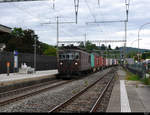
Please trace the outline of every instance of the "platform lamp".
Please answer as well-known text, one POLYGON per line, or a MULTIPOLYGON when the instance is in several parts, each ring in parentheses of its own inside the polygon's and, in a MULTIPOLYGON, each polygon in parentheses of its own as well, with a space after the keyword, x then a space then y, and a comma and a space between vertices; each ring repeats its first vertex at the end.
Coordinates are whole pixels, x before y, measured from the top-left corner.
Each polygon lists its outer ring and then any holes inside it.
POLYGON ((140 52, 139 47, 140 36, 140 32, 144 26, 150 24, 150 22, 149 22, 147 23, 146 23, 140 26, 139 30, 138 31, 138 62, 139 60, 139 56, 140 52))
POLYGON ((33 44, 34 48, 34 73, 36 73, 36 46, 37 36, 33 33, 31 33, 31 35, 34 39, 34 46, 33 44))

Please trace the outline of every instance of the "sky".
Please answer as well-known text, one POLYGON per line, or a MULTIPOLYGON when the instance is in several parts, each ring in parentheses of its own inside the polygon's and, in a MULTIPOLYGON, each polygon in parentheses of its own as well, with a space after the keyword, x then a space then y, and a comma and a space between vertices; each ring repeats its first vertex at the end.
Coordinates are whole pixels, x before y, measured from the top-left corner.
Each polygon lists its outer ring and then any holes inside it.
MULTIPOLYGON (((56 45, 57 32, 56 17, 59 16, 59 22, 75 22, 76 17, 75 16, 74 0, 42 0, 40 1, 14 2, 0 3, 0 24, 13 28, 16 27, 20 27, 24 29, 33 29, 38 36, 39 36, 39 40, 45 43, 52 45, 56 45), (46 24, 51 23, 52 24, 46 24)), ((125 26, 124 22, 112 23, 89 23, 96 21, 96 22, 103 21, 117 21, 126 19, 126 9, 125 0, 99 0, 99 5, 97 0, 79 0, 78 19, 78 23, 67 23, 59 24, 59 41, 71 41, 75 40, 79 41, 85 41, 85 32, 86 34, 86 40, 125 40, 125 26)), ((142 27, 139 35, 140 41, 139 48, 150 49, 150 20, 150 12, 149 14, 150 9, 149 4, 150 4, 150 0, 130 0, 129 11, 129 19, 127 25, 127 47, 138 47, 138 33, 139 29, 143 24, 148 23, 142 27)), ((120 47, 124 45, 123 43, 100 43, 107 45, 111 44, 112 48, 115 48, 116 46, 120 47)), ((95 44, 98 45, 100 44, 95 44)))

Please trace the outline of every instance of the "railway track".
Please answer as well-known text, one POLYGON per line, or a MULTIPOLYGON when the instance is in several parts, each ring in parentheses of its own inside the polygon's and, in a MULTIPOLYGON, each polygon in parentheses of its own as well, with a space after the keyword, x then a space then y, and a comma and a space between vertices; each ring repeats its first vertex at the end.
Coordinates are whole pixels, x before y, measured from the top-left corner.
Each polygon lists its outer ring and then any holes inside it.
POLYGON ((54 88, 58 87, 73 81, 73 80, 66 81, 62 80, 64 81, 60 80, 53 80, 45 83, 41 83, 36 85, 31 86, 18 89, 6 92, 0 93, 0 106, 3 106, 10 103, 26 98, 40 93, 54 88))
MULTIPOLYGON (((113 86, 112 83, 113 85, 112 81, 114 81, 114 76, 115 78, 114 71, 113 69, 112 71, 111 71, 103 76, 99 79, 89 86, 85 88, 81 91, 75 95, 71 97, 71 98, 57 106, 49 111, 50 112, 96 112, 101 103, 102 101, 103 103, 102 99, 106 96, 104 96, 106 93, 111 83, 111 86, 113 86)), ((100 109, 99 111, 101 111, 100 109)))

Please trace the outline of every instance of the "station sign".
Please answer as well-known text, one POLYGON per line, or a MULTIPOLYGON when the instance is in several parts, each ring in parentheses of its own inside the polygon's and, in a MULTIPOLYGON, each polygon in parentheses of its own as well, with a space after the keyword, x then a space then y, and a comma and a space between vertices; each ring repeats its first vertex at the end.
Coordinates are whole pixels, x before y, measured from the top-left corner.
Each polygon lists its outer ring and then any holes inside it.
POLYGON ((18 56, 18 51, 15 51, 14 49, 14 56, 18 56))
POLYGON ((18 68, 18 52, 16 51, 14 51, 14 68, 18 68))

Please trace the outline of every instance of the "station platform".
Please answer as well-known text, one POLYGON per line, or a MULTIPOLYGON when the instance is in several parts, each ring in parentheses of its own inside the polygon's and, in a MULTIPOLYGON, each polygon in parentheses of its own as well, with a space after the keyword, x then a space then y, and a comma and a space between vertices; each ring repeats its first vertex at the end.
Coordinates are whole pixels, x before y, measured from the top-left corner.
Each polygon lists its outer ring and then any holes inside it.
POLYGON ((107 112, 143 112, 145 113, 150 112, 150 86, 145 85, 138 81, 131 81, 125 80, 126 76, 126 72, 120 67, 118 71, 117 70, 118 78, 113 88, 112 92, 107 109, 107 112))
POLYGON ((42 79, 47 79, 45 78, 54 77, 52 76, 58 73, 58 70, 48 70, 44 71, 36 71, 35 73, 29 74, 14 73, 10 73, 8 77, 7 74, 0 74, 0 87, 4 87, 9 85, 21 83, 25 82, 34 81, 42 79))

